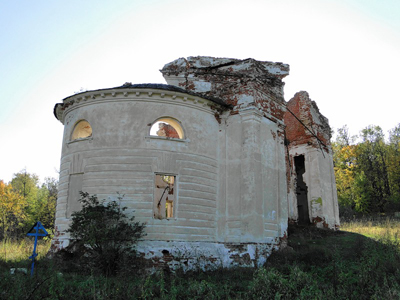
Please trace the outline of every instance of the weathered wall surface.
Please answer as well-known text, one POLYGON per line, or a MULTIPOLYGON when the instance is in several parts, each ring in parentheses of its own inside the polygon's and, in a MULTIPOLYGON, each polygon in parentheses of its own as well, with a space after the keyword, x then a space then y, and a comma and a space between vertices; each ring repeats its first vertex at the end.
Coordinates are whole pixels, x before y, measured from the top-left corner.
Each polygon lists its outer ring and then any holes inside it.
POLYGON ((160 267, 191 269, 198 267, 204 269, 239 266, 261 266, 273 249, 285 244, 287 233, 288 219, 299 220, 299 203, 297 193, 301 184, 308 208, 306 219, 318 226, 334 228, 339 225, 336 192, 330 144, 330 130, 327 119, 320 114, 316 105, 305 92, 298 93, 288 104, 283 100, 283 79, 289 73, 289 66, 281 63, 206 57, 190 57, 176 60, 164 66, 161 71, 169 85, 148 84, 136 85, 126 84, 117 88, 84 92, 67 98, 55 107, 56 117, 65 125, 61 160, 59 194, 56 217, 56 234, 53 244, 54 250, 66 247, 70 241, 66 233, 73 211, 79 210, 78 191, 82 190, 103 199, 113 200, 117 198, 116 191, 124 195, 121 205, 128 207, 128 213, 135 211, 136 219, 147 223, 145 239, 137 247, 147 268, 160 267), (85 137, 85 130, 75 136, 83 137, 71 141, 73 129, 80 120, 88 121, 80 126, 92 134, 85 137), (162 126, 154 130, 163 134, 153 134, 149 129, 154 125, 162 126), (156 123, 170 119, 169 125, 156 123))
MULTIPOLYGON (((305 159, 305 173, 303 174, 303 178, 308 188, 307 199, 308 197, 309 221, 319 227, 324 227, 334 229, 338 228, 340 224, 336 187, 335 178, 333 170, 333 164, 332 153, 328 153, 322 154, 321 150, 307 145, 299 145, 290 149, 290 155, 292 159, 297 156, 304 155, 305 159)), ((297 199, 294 197, 288 199, 290 199, 289 205, 292 211, 296 211, 297 199)), ((291 218, 296 220, 299 217, 296 215, 290 215, 291 218)), ((294 193, 295 189, 290 192, 294 193)), ((295 170, 295 166, 293 166, 293 170, 295 170)), ((291 180, 294 180, 294 175, 291 180)), ((295 186, 296 182, 292 184, 295 186)))
POLYGON ((233 106, 228 115, 223 118, 227 126, 221 126, 220 151, 219 161, 224 163, 224 175, 220 179, 220 202, 221 210, 225 210, 225 215, 219 225, 219 233, 225 232, 225 240, 239 242, 254 242, 267 241, 272 242, 275 238, 284 236, 286 231, 288 214, 286 177, 283 118, 286 108, 283 96, 283 78, 289 74, 289 66, 281 63, 262 62, 251 59, 242 60, 225 58, 201 57, 191 57, 178 59, 164 66, 161 71, 167 83, 204 96, 221 99, 225 103, 233 106))
MULTIPOLYGON (((292 113, 286 111, 284 115, 284 121, 287 128, 286 131, 286 137, 289 142, 291 147, 304 144, 311 144, 315 147, 319 148, 320 144, 316 138, 317 137, 325 146, 330 146, 331 130, 327 119, 320 113, 316 103, 310 99, 307 92, 302 91, 295 94, 295 96, 287 103, 287 107, 292 113), (300 122, 301 121, 306 126, 303 126, 300 122)), ((325 149, 326 152, 329 149, 325 149)))
POLYGON ((304 156, 305 172, 302 176, 307 188, 308 212, 309 221, 314 224, 320 227, 338 228, 340 224, 339 217, 336 187, 333 165, 332 150, 330 144, 331 130, 328 121, 320 112, 315 102, 310 99, 308 93, 304 92, 299 92, 289 101, 287 106, 288 110, 285 114, 284 118, 286 126, 286 136, 288 144, 290 156, 290 165, 289 172, 291 173, 289 185, 290 188, 288 197, 290 218, 295 221, 299 219, 298 210, 299 205, 297 195, 296 166, 294 161, 296 157, 304 156))
POLYGON ((224 220, 221 224, 220 232, 225 232, 225 241, 234 242, 274 242, 277 237, 281 237, 285 235, 287 224, 286 180, 283 141, 281 131, 277 124, 262 116, 258 109, 253 108, 240 111, 238 115, 233 115, 226 119, 226 127, 221 132, 225 132, 224 139, 221 139, 220 159, 222 175, 220 181, 220 194, 219 198, 221 209, 224 213, 224 220))
POLYGON ((263 62, 252 59, 238 60, 239 59, 204 57, 189 57, 187 58, 180 58, 170 63, 165 65, 161 71, 168 84, 181 87, 188 91, 192 91, 205 96, 215 97, 224 101, 234 107, 231 114, 238 113, 239 110, 249 107, 256 107, 266 113, 267 117, 279 120, 283 120, 284 107, 283 88, 284 84, 281 80, 289 74, 289 65, 281 63, 267 62, 263 62))
MULTIPOLYGON (((218 164, 217 160, 218 134, 219 125, 212 110, 206 104, 206 100, 176 93, 167 93, 162 91, 141 89, 110 90, 106 94, 88 92, 81 96, 75 96, 69 101, 76 101, 62 113, 65 127, 63 144, 56 226, 61 233, 67 229, 69 221, 70 207, 77 208, 77 199, 69 197, 68 192, 75 190, 70 179, 76 174, 80 174, 82 180, 80 188, 87 192, 97 194, 100 199, 116 198, 116 191, 125 195, 122 205, 127 206, 131 211, 135 210, 138 220, 147 222, 147 239, 211 241, 216 240, 217 176, 218 164), (175 209, 175 219, 153 219, 154 178, 156 173, 173 174, 177 176, 178 198, 175 209), (180 121, 185 131, 185 139, 180 140, 149 136, 150 125, 159 118, 164 116, 173 117, 180 121), (70 142, 70 137, 75 123, 83 119, 87 120, 92 125, 93 133, 90 138, 70 142)), ((68 237, 58 239, 65 245, 68 237)))
POLYGON ((208 97, 217 98, 232 106, 228 116, 223 117, 227 127, 221 125, 221 130, 225 135, 220 134, 220 162, 226 162, 226 169, 220 171, 225 173, 220 182, 221 190, 219 199, 221 208, 226 210, 226 220, 220 222, 219 232, 225 232, 225 239, 232 241, 249 242, 271 240, 285 235, 288 214, 286 197, 284 132, 283 115, 286 110, 283 95, 283 78, 289 74, 289 66, 281 63, 262 62, 251 59, 242 60, 225 58, 201 57, 191 57, 178 59, 164 66, 161 71, 167 83, 208 97))
MULTIPOLYGON (((200 253, 211 255, 203 261, 208 267, 245 265, 250 266, 261 264, 286 234, 288 213, 285 199, 286 183, 284 162, 283 131, 281 126, 267 118, 256 108, 241 109, 238 114, 231 115, 216 103, 203 98, 183 93, 149 89, 127 88, 114 89, 88 92, 70 97, 57 109, 59 118, 65 125, 61 165, 60 186, 56 220, 57 235, 53 244, 54 248, 59 249, 67 246, 69 242, 67 230, 72 212, 80 208, 77 191, 81 190, 98 195, 99 199, 117 199, 116 191, 124 195, 121 205, 128 207, 128 212, 135 211, 136 219, 147 223, 145 241, 138 245, 144 259, 155 265, 164 260, 165 253, 173 253, 184 250, 189 270, 193 265, 193 261, 198 261, 200 253), (160 219, 153 217, 155 196, 155 175, 162 173, 176 176, 174 218, 160 219), (183 128, 185 137, 181 140, 150 135, 150 127, 158 118, 173 118, 179 121, 183 128), (70 141, 74 127, 82 119, 90 123, 92 130, 91 137, 70 141)), ((169 259, 168 264, 171 268, 177 261, 169 259)))
POLYGON ((179 269, 185 271, 196 270, 200 269, 205 271, 209 271, 221 268, 244 267, 260 267, 264 265, 267 258, 273 251, 278 249, 278 243, 224 243, 202 242, 177 242, 155 241, 144 241, 139 244, 137 249, 140 254, 140 261, 148 271, 154 271, 161 269, 168 269, 175 270, 179 269))

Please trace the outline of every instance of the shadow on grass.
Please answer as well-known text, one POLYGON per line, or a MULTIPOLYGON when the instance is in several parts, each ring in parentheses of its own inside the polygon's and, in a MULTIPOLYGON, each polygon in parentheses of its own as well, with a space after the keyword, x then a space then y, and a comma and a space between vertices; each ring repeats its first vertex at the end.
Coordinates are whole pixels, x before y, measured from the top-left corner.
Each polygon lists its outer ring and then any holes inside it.
POLYGON ((324 298, 347 299, 396 298, 400 297, 400 252, 399 241, 384 237, 378 240, 372 239, 356 233, 341 231, 332 231, 313 227, 291 226, 289 230, 289 240, 288 247, 272 254, 266 264, 266 269, 275 269, 288 277, 295 267, 310 275, 318 282, 318 286, 324 290, 324 298))
MULTIPOLYGON (((310 227, 290 226, 289 231, 288 247, 272 254, 268 259, 264 268, 256 269, 222 269, 212 272, 194 272, 183 274, 179 272, 175 274, 158 273, 153 275, 143 276, 125 274, 113 277, 106 277, 95 274, 85 275, 69 272, 60 273, 59 268, 53 261, 44 259, 38 262, 37 272, 33 278, 24 274, 9 275, 9 268, 14 265, 10 262, 0 261, 0 299, 66 299, 71 297, 77 299, 251 299, 400 299, 400 255, 398 242, 388 239, 374 240, 359 234, 342 231, 332 231, 310 227)), ((21 266, 25 263, 20 261, 16 266, 21 266)))

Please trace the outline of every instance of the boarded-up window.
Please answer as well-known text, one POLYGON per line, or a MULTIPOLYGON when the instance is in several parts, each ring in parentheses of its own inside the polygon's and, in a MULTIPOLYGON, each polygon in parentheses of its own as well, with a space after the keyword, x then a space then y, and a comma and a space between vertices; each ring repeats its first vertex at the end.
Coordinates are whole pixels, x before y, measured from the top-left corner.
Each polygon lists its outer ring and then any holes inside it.
POLYGON ((162 174, 156 174, 155 179, 155 188, 153 209, 154 213, 154 218, 161 219, 168 219, 174 217, 174 207, 176 196, 175 198, 176 193, 175 189, 176 183, 176 176, 172 175, 162 174))
POLYGON ((68 194, 67 207, 67 218, 70 218, 73 212, 81 210, 81 204, 78 200, 80 199, 80 193, 78 192, 82 191, 82 189, 83 173, 79 173, 81 174, 74 174, 70 175, 69 182, 68 194))

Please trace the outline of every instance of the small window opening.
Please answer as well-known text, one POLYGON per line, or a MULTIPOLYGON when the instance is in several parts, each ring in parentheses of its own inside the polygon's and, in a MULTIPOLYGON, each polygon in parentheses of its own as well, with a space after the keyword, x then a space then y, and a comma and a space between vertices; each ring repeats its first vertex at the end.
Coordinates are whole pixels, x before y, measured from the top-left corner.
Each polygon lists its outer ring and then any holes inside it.
POLYGON ((92 130, 91 125, 85 120, 81 120, 83 121, 79 121, 75 126, 71 137, 71 140, 75 140, 84 138, 91 137, 92 135, 92 130))
POLYGON ((310 223, 309 212, 307 192, 308 194, 308 188, 306 184, 303 179, 303 175, 305 172, 305 160, 304 155, 294 156, 295 169, 296 171, 296 193, 297 197, 298 217, 298 223, 305 225, 310 223))
POLYGON ((162 137, 180 139, 184 139, 183 129, 178 121, 171 118, 163 118, 159 119, 151 126, 150 133, 151 136, 158 136, 162 137))
POLYGON ((174 212, 175 190, 176 176, 163 174, 156 174, 155 181, 154 209, 154 218, 161 219, 168 219, 174 217, 174 212))

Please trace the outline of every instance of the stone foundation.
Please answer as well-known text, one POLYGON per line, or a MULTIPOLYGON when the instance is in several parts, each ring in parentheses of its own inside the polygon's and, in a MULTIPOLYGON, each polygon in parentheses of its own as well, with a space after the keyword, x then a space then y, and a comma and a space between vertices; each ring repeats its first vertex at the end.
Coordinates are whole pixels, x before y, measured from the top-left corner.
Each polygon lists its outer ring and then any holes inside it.
POLYGON ((267 258, 273 251, 279 248, 278 244, 272 243, 225 243, 203 242, 185 242, 151 241, 143 241, 138 244, 137 249, 140 263, 148 272, 154 272, 161 269, 175 271, 180 270, 184 272, 197 270, 210 271, 222 268, 247 267, 260 267, 265 264, 267 258))

